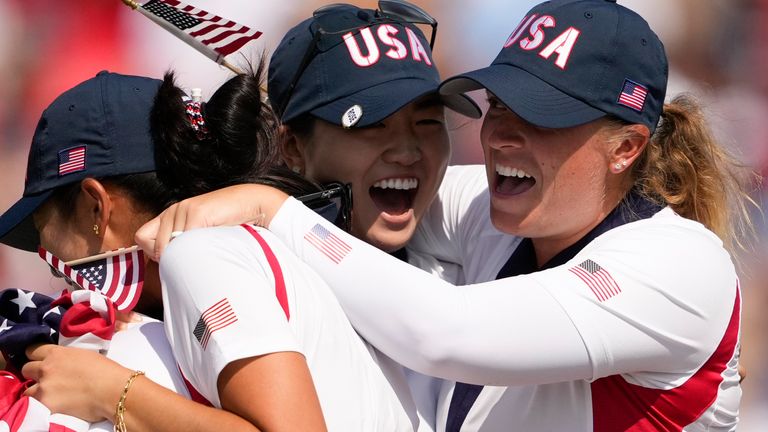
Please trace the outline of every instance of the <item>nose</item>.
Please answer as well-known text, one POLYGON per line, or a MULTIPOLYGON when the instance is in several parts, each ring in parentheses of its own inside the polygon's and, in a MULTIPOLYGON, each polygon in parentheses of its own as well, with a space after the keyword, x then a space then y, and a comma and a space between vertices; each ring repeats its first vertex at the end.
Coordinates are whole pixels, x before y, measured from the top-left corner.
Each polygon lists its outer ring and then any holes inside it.
POLYGON ((484 132, 482 135, 485 139, 485 144, 491 148, 498 150, 505 149, 522 148, 525 144, 525 135, 519 124, 510 116, 504 116, 504 118, 491 121, 486 121, 483 126, 484 132))
POLYGON ((394 163, 409 166, 417 162, 422 159, 422 153, 421 144, 418 138, 414 135, 409 133, 408 135, 404 134, 394 138, 393 142, 389 144, 387 149, 382 155, 382 159, 388 163, 394 163))

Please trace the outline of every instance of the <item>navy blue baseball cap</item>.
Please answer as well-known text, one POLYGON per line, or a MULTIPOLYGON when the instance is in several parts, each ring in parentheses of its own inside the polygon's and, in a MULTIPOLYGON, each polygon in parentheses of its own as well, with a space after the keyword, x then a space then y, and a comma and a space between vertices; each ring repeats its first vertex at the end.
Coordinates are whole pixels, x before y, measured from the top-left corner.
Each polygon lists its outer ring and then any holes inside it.
POLYGON ((319 11, 288 31, 272 55, 269 67, 268 92, 271 105, 282 121, 286 123, 307 113, 331 123, 345 127, 363 127, 379 122, 420 97, 431 94, 438 95, 446 107, 472 118, 479 118, 482 112, 471 99, 461 94, 439 96, 438 91, 440 80, 428 41, 420 29, 402 18, 390 16, 380 10, 362 9, 348 4, 337 4, 319 11))
POLYGON ((525 120, 540 127, 557 128, 577 126, 610 114, 632 124, 645 124, 653 133, 662 112, 668 77, 668 64, 663 44, 641 16, 613 0, 552 0, 533 7, 510 36, 491 66, 450 78, 440 88, 441 94, 455 94, 485 88, 497 97, 510 109, 525 120))
POLYGON ((48 199, 56 188, 77 182, 87 177, 98 178, 155 171, 154 147, 150 132, 149 116, 157 91, 162 81, 143 77, 122 75, 103 71, 92 78, 65 92, 55 99, 42 114, 34 134, 29 153, 25 186, 22 198, 0 216, 0 242, 13 247, 29 251, 36 251, 39 244, 39 236, 31 217, 33 212, 48 199))

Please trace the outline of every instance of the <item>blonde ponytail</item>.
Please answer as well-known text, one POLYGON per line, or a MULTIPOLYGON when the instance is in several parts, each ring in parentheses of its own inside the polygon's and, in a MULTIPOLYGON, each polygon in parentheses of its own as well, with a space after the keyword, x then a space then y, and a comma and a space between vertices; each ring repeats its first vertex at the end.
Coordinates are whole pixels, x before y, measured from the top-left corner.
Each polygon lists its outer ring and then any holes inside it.
POLYGON ((671 103, 665 104, 660 123, 646 150, 636 163, 633 171, 636 189, 651 199, 668 205, 680 215, 700 222, 722 239, 726 248, 733 253, 740 249, 745 249, 750 238, 754 237, 755 230, 750 215, 750 207, 759 207, 749 194, 756 189, 759 175, 742 164, 714 139, 700 105, 691 96, 681 95, 673 99, 671 103))

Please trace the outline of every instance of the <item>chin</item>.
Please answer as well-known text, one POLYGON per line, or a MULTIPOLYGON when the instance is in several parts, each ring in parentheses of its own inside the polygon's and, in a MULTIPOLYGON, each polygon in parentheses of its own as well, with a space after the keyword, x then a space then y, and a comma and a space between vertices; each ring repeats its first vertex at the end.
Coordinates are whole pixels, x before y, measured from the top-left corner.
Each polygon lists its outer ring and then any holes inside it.
POLYGON ((495 208, 490 208, 490 218, 493 225, 496 229, 506 234, 518 236, 522 236, 521 231, 521 225, 524 220, 524 217, 519 217, 495 208))
POLYGON ((394 252, 406 246, 413 235, 413 228, 409 227, 399 230, 393 230, 385 228, 381 228, 373 227, 368 233, 366 241, 371 244, 384 251, 390 253, 394 252))

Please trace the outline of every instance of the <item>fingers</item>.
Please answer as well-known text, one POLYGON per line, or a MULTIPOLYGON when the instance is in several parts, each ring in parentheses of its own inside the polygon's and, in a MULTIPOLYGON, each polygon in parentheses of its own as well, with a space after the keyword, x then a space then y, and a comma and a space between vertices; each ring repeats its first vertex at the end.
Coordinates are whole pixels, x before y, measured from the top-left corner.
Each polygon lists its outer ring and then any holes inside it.
POLYGON ((116 331, 121 331, 127 329, 129 324, 144 321, 141 315, 137 313, 133 312, 126 312, 116 311, 115 315, 116 319, 115 327, 116 331))
POLYGON ((179 211, 179 202, 169 207, 159 215, 141 227, 135 234, 135 239, 140 248, 155 261, 159 261, 161 255, 171 238, 171 234, 175 230, 175 225, 177 217, 177 213, 184 213, 179 211))
POLYGON ((39 399, 38 394, 40 387, 37 383, 35 383, 27 388, 23 393, 24 396, 26 396, 40 400, 39 399))
POLYGON ((139 248, 143 250, 147 256, 154 260, 156 260, 154 253, 156 235, 160 225, 162 215, 159 215, 143 225, 143 226, 136 231, 134 239, 139 248))
POLYGON ((29 361, 22 367, 21 372, 24 378, 32 380, 36 382, 40 380, 42 375, 42 361, 29 361))
POLYGON ((51 344, 34 344, 26 348, 25 353, 28 359, 33 361, 37 361, 42 360, 49 355, 49 353, 57 348, 57 345, 51 344))

